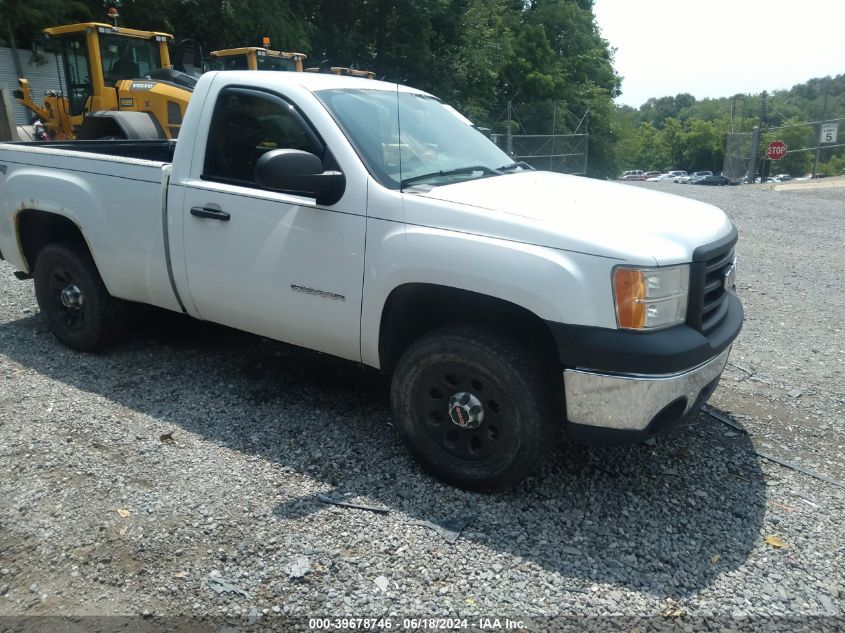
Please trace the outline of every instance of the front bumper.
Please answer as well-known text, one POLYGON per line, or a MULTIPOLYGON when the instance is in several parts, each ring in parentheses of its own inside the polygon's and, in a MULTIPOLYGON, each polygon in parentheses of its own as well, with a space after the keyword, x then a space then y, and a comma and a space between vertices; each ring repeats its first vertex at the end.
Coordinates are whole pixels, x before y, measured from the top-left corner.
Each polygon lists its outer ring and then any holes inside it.
POLYGON ((620 440, 626 435, 637 436, 650 436, 661 432, 674 425, 703 404, 715 388, 728 359, 730 347, 710 360, 690 370, 678 373, 658 375, 613 374, 577 369, 564 369, 564 383, 566 399, 567 417, 571 425, 621 431, 620 440))
POLYGON ((566 433, 574 439, 593 444, 615 444, 634 443, 666 431, 696 411, 716 389, 733 343, 742 328, 743 308, 735 293, 727 294, 727 309, 722 321, 706 334, 686 324, 647 333, 569 325, 547 322, 557 344, 562 366, 567 415, 566 433))

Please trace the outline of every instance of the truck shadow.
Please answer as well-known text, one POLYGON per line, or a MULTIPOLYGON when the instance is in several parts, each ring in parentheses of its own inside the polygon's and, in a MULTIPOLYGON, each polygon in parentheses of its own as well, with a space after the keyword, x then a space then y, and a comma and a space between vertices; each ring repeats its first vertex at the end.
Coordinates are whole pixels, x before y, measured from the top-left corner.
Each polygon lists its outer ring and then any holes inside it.
MULTIPOLYGON (((0 325, 0 353, 54 380, 93 393, 215 443, 272 461, 287 471, 312 478, 332 493, 348 491, 365 497, 365 503, 387 507, 396 518, 439 520, 465 517, 470 521, 462 537, 502 553, 515 555, 568 578, 574 588, 595 583, 610 583, 661 596, 685 596, 704 588, 718 576, 742 566, 758 542, 766 505, 765 482, 748 437, 700 413, 689 426, 649 446, 591 448, 561 441, 553 458, 538 474, 510 493, 479 495, 444 486, 420 470, 392 431, 386 380, 377 372, 345 361, 174 315, 152 310, 130 339, 99 355, 84 355, 65 349, 45 329, 38 315, 0 325)), ((284 499, 274 510, 280 517, 293 518, 328 510, 313 497, 284 499)), ((374 513, 373 522, 387 519, 374 513)))

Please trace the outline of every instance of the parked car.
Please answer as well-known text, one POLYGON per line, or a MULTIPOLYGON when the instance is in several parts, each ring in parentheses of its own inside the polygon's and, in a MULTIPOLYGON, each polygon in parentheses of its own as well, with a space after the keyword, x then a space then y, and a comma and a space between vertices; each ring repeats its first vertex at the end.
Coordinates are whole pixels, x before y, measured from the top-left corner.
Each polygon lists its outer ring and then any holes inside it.
POLYGON ((706 176, 713 175, 711 171, 696 171, 691 174, 686 176, 682 176, 673 181, 683 184, 694 184, 693 180, 697 181, 706 176))
POLYGON ((730 186, 739 185, 739 181, 731 179, 722 175, 710 175, 708 176, 704 176, 696 180, 691 184, 710 186, 730 186))
POLYGON ((675 177, 683 177, 688 175, 687 171, 681 170, 673 170, 666 173, 675 177))
POLYGON ((649 171, 644 174, 644 175, 646 179, 654 177, 661 175, 661 172, 657 171, 649 171))
POLYGON ((788 174, 779 174, 781 175, 777 175, 772 179, 776 182, 785 182, 793 180, 792 176, 788 174))
POLYGON ((671 174, 666 172, 666 174, 662 174, 658 176, 652 177, 646 180, 650 182, 654 182, 671 181, 676 177, 671 174))
POLYGON ((624 171, 621 176, 622 180, 629 176, 635 176, 639 177, 644 175, 644 172, 641 170, 627 170, 629 171, 624 171))
POLYGON ((561 428, 573 438, 602 443, 640 442, 693 416, 715 390, 744 317, 734 286, 736 229, 724 211, 702 202, 534 169, 509 157, 462 116, 425 92, 391 83, 330 74, 212 71, 199 78, 175 144, 167 141, 96 141, 0 144, 0 254, 21 278, 34 278, 34 293, 48 329, 67 347, 87 352, 112 342, 133 303, 145 303, 382 369, 390 385, 391 416, 374 407, 373 432, 390 422, 422 466, 452 484, 476 490, 511 488, 537 467, 561 428))

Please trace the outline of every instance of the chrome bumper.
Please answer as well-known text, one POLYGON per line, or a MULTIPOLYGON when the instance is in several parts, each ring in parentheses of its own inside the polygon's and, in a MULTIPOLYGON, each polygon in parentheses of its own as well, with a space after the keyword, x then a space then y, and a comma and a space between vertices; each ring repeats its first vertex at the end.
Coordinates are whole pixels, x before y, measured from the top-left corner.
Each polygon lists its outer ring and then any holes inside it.
POLYGON ((589 426, 632 431, 644 431, 660 412, 672 403, 685 401, 685 407, 681 417, 689 412, 704 389, 719 377, 727 363, 730 347, 717 356, 699 366, 687 371, 675 374, 657 375, 611 374, 578 369, 564 370, 564 377, 567 417, 570 422, 589 426))

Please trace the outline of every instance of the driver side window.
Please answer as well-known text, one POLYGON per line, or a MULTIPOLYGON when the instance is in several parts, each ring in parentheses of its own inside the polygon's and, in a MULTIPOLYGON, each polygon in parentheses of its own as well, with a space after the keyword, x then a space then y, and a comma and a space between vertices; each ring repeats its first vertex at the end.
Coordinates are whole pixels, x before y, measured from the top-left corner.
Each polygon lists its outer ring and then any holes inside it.
POLYGON ((222 91, 215 106, 210 127, 202 179, 250 185, 255 185, 254 172, 256 163, 263 154, 274 149, 295 149, 310 152, 322 158, 323 150, 313 133, 304 127, 292 106, 279 97, 254 90, 233 88, 222 91))

